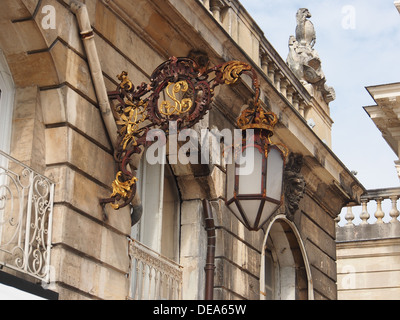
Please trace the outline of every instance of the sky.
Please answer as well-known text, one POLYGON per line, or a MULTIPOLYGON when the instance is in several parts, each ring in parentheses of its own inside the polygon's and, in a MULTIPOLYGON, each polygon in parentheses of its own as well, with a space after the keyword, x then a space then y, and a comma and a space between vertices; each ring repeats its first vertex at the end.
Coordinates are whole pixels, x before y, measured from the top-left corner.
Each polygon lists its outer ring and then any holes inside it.
POLYGON ((312 15, 310 19, 315 28, 317 38, 315 47, 322 61, 322 66, 328 85, 335 88, 337 99, 330 104, 331 116, 334 122, 332 133, 332 149, 347 168, 358 172, 357 179, 368 189, 374 189, 400 186, 394 163, 397 159, 395 154, 383 138, 380 132, 362 107, 376 104, 364 87, 396 82, 400 82, 400 65, 397 61, 400 54, 400 15, 392 0, 357 0, 353 1, 311 0, 240 0, 243 5, 264 32, 265 36, 286 62, 289 36, 295 34, 296 22, 296 13, 299 8, 308 8, 312 15))

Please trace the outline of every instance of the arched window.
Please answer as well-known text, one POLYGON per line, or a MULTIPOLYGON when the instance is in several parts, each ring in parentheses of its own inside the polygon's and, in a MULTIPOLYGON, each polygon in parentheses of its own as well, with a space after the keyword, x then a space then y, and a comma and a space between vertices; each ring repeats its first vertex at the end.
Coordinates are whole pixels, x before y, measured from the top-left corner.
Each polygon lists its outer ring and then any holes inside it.
POLYGON ((12 118, 13 112, 14 96, 15 92, 14 83, 7 62, 3 53, 0 48, 0 150, 9 153, 10 152, 11 136, 12 118))
POLYGON ((262 256, 260 282, 261 298, 267 300, 302 300, 313 299, 313 292, 311 278, 311 274, 307 259, 304 254, 305 252, 294 226, 290 222, 283 219, 276 219, 270 226, 267 231, 263 255, 262 256))
POLYGON ((140 222, 132 228, 132 238, 136 239, 151 249, 172 260, 179 263, 179 247, 180 225, 180 197, 175 178, 169 164, 159 165, 161 164, 150 165, 143 156, 138 173, 139 182, 138 183, 138 191, 141 198, 143 209, 143 213, 140 222))
POLYGON ((276 259, 274 259, 272 252, 269 248, 265 248, 265 273, 264 271, 265 277, 265 288, 264 292, 266 301, 267 300, 275 300, 277 294, 275 285, 278 281, 279 283, 278 274, 278 268, 276 264, 276 259))

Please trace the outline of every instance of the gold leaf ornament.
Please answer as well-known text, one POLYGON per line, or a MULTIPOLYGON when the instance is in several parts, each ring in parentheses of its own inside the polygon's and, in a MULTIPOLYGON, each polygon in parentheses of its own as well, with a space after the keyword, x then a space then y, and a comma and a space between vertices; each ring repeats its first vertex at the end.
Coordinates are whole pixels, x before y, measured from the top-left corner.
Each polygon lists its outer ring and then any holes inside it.
POLYGON ((226 82, 224 83, 230 85, 235 84, 240 77, 242 72, 245 71, 250 71, 252 70, 251 66, 245 63, 238 61, 232 61, 227 63, 222 66, 221 71, 223 74, 223 80, 226 82))
MULTIPOLYGON (((131 179, 124 182, 121 182, 120 177, 122 176, 122 172, 121 171, 117 173, 116 178, 112 184, 113 192, 111 196, 112 199, 118 195, 119 195, 124 199, 129 198, 129 195, 130 197, 132 191, 132 187, 138 180, 135 176, 131 179)), ((120 209, 118 204, 111 204, 111 206, 116 210, 120 209)))
POLYGON ((176 94, 181 92, 184 94, 188 92, 189 88, 188 82, 185 80, 174 83, 169 83, 166 90, 166 93, 170 99, 175 103, 173 104, 167 100, 162 102, 159 108, 159 112, 165 116, 180 115, 184 114, 190 111, 193 105, 193 101, 189 98, 185 98, 180 101, 176 94), (173 86, 171 94, 171 86, 173 86))

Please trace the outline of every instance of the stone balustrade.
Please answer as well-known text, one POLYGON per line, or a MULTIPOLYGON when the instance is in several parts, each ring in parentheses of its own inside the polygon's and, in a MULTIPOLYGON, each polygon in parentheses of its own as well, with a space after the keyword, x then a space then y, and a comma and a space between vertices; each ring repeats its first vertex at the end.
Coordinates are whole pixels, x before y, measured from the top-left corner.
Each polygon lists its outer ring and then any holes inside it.
POLYGON ((377 224, 391 223, 396 224, 400 223, 399 219, 400 213, 398 209, 397 203, 400 196, 400 188, 383 189, 369 190, 366 194, 361 197, 361 206, 360 210, 356 210, 354 206, 348 206, 346 214, 339 216, 336 220, 337 225, 340 227, 347 227, 355 226, 357 220, 360 225, 377 224), (374 211, 370 211, 372 206, 374 211))
POLYGON ((129 238, 129 254, 131 258, 130 276, 131 280, 130 299, 137 300, 178 300, 182 299, 182 292, 183 272, 181 266, 135 240, 129 238))

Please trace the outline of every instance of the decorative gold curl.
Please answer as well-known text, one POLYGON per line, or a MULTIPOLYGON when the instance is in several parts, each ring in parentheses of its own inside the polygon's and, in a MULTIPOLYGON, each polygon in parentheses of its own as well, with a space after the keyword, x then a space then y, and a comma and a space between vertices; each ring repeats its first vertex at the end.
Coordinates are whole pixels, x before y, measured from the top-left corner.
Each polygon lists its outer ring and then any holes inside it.
MULTIPOLYGON (((132 191, 132 186, 139 180, 135 177, 134 177, 130 180, 123 182, 120 181, 120 177, 122 176, 122 172, 121 171, 117 173, 116 178, 112 183, 113 191, 111 198, 117 197, 115 196, 119 195, 125 199, 129 197, 132 191)), ((111 204, 111 206, 116 210, 120 209, 118 204, 111 204)))
POLYGON ((236 83, 240 77, 242 72, 245 71, 251 71, 252 67, 249 65, 243 62, 237 61, 232 61, 225 64, 221 67, 221 71, 223 74, 223 79, 225 82, 225 84, 231 85, 236 83))
POLYGON ((122 88, 129 91, 133 88, 133 84, 128 77, 128 73, 125 71, 124 71, 119 75, 116 77, 121 81, 120 86, 122 88))
POLYGON ((123 109, 123 112, 120 117, 120 120, 116 121, 117 125, 123 126, 122 127, 119 132, 120 135, 123 136, 122 145, 124 151, 129 143, 133 139, 133 145, 137 145, 136 141, 135 136, 140 130, 140 124, 144 122, 147 118, 146 113, 146 109, 147 103, 141 101, 135 105, 130 100, 126 100, 125 103, 128 106, 123 109))
POLYGON ((185 93, 189 90, 189 86, 187 81, 183 80, 176 83, 169 83, 167 87, 166 92, 170 99, 171 99, 176 103, 173 105, 168 101, 163 101, 159 108, 159 112, 165 116, 180 115, 186 113, 190 111, 193 105, 193 101, 189 98, 185 98, 179 101, 176 95, 180 92, 185 93), (170 87, 173 86, 172 93, 171 95, 170 91, 170 87))

